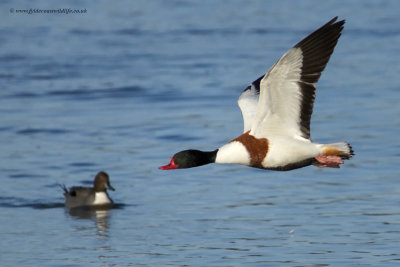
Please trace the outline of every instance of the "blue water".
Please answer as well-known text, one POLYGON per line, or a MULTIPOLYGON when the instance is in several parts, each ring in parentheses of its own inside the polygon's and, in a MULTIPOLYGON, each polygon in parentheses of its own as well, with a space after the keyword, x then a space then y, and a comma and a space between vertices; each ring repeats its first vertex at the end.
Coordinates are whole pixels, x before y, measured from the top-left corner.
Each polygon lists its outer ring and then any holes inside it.
POLYGON ((398 266, 400 262, 400 95, 399 91, 400 55, 400 2, 396 1, 192 1, 36 1, 1 1, 0 46, 0 259, 2 266, 233 266, 398 266), (265 72, 286 50, 336 15, 347 20, 343 34, 319 83, 312 124, 312 138, 319 142, 349 141, 357 155, 338 169, 308 167, 288 172, 265 171, 236 165, 211 165, 179 171, 161 171, 156 167, 166 164, 175 152, 189 148, 208 150, 215 149, 240 134, 242 129, 241 114, 236 104, 237 98, 246 85, 265 72), (110 193, 119 208, 106 211, 74 212, 64 209, 60 183, 70 186, 90 184, 99 170, 107 171, 116 190, 110 193), (10 8, 87 9, 87 14, 25 14, 9 13, 10 8))

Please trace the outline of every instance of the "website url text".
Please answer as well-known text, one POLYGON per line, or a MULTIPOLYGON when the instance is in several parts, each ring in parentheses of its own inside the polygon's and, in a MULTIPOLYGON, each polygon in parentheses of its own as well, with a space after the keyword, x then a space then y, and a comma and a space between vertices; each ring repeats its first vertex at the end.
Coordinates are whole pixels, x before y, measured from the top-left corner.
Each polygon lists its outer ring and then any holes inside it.
POLYGON ((37 14, 83 14, 87 13, 87 9, 86 8, 82 9, 61 8, 57 9, 40 9, 36 8, 24 9, 18 9, 10 8, 10 13, 25 14, 30 14, 28 15, 37 14))

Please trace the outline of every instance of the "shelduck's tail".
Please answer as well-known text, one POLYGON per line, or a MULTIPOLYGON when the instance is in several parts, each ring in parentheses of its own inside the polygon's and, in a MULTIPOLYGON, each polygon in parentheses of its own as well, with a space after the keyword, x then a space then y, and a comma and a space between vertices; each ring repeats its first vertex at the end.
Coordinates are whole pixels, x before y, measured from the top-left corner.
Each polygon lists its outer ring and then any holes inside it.
POLYGON ((354 154, 354 152, 351 146, 351 145, 346 142, 336 142, 338 143, 333 143, 324 145, 322 155, 327 156, 338 156, 343 159, 350 159, 354 154))

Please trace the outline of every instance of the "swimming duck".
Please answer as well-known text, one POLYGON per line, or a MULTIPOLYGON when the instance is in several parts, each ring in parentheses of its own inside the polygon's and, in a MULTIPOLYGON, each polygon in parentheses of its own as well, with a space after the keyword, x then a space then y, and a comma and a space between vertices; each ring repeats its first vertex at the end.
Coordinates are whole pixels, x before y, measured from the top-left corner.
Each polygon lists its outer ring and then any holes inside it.
POLYGON ((214 151, 185 150, 177 153, 171 158, 170 163, 158 168, 166 170, 196 167, 211 163, 232 164, 240 164, 258 168, 276 170, 290 170, 311 165, 323 167, 339 168, 343 161, 352 157, 354 153, 352 148, 347 142, 337 142, 329 144, 323 144, 312 142, 310 136, 310 124, 317 83, 334 50, 343 29, 344 20, 336 22, 337 16, 309 35, 289 50, 263 75, 249 85, 241 94, 237 101, 242 113, 244 125, 244 133, 214 151))
POLYGON ((109 175, 105 172, 101 171, 95 176, 94 183, 94 187, 86 187, 76 186, 72 187, 68 190, 64 184, 62 187, 64 191, 65 202, 65 206, 71 208, 86 206, 96 206, 109 205, 113 203, 112 199, 108 195, 107 188, 113 191, 115 190, 110 183, 109 175))

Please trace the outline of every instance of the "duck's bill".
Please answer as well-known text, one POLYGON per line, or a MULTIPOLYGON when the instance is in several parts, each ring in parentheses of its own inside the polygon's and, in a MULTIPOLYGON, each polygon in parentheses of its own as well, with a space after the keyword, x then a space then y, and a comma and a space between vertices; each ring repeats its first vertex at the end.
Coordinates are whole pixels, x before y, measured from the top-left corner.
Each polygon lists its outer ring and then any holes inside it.
POLYGON ((166 170, 177 169, 178 167, 177 163, 176 165, 173 159, 172 157, 170 163, 164 166, 160 166, 159 169, 164 170, 166 170))
POLYGON ((108 184, 107 186, 109 190, 114 191, 116 190, 110 185, 112 184, 108 184))

